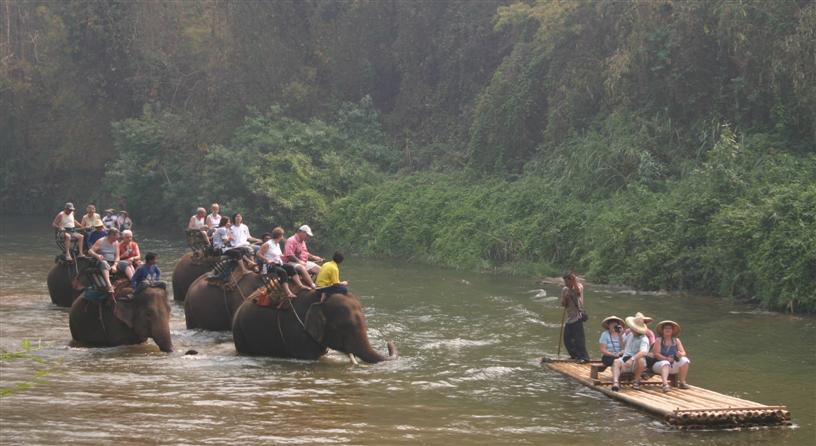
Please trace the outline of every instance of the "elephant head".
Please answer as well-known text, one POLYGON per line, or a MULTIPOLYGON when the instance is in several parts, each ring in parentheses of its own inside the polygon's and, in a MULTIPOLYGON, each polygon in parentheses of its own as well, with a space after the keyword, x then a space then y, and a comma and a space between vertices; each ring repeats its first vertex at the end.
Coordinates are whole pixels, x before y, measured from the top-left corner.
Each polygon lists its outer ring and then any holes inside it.
POLYGON ((152 338, 162 352, 173 352, 173 347, 169 325, 171 314, 170 306, 167 300, 167 292, 161 287, 148 287, 138 293, 129 304, 117 304, 115 312, 117 317, 132 329, 141 340, 152 338))
POLYGON ((384 360, 395 359, 399 356, 393 344, 388 342, 389 355, 385 356, 373 349, 369 342, 367 334, 367 324, 359 301, 354 295, 334 294, 326 299, 324 303, 317 303, 311 306, 305 318, 305 328, 310 337, 326 347, 346 353, 352 354, 369 363, 377 363, 384 360))

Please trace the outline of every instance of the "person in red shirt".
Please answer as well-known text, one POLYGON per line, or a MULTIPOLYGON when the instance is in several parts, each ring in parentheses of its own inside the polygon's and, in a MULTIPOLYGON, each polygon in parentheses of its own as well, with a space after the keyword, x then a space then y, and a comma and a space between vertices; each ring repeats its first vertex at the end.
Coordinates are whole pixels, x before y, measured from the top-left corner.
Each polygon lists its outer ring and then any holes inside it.
POLYGON ((132 231, 128 230, 122 231, 122 239, 119 244, 119 249, 120 261, 126 261, 129 265, 123 270, 127 276, 129 280, 132 278, 136 268, 138 267, 141 262, 139 246, 133 239, 132 231))
POLYGON ((312 232, 309 226, 304 225, 299 228, 295 234, 286 240, 284 252, 283 256, 285 261, 294 267, 301 276, 305 284, 312 289, 316 288, 309 273, 317 274, 320 270, 320 266, 317 262, 322 262, 323 258, 310 254, 306 245, 306 241, 312 236, 312 232))

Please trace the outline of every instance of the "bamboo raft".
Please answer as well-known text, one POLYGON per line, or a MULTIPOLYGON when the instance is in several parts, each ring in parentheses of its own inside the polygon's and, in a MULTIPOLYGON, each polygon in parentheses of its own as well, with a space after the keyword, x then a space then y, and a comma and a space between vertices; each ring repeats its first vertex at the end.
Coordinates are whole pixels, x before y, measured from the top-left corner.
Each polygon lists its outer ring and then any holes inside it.
POLYGON ((785 406, 770 406, 730 396, 695 386, 688 389, 673 388, 671 392, 665 393, 661 391, 662 383, 659 376, 653 376, 647 380, 641 380, 641 391, 632 390, 631 385, 622 380, 621 391, 611 391, 612 377, 611 366, 602 372, 597 373, 597 377, 592 377, 592 366, 603 366, 600 362, 580 364, 570 360, 553 360, 545 363, 548 367, 610 397, 659 416, 668 424, 681 429, 718 429, 741 428, 759 426, 791 426, 791 415, 785 406))

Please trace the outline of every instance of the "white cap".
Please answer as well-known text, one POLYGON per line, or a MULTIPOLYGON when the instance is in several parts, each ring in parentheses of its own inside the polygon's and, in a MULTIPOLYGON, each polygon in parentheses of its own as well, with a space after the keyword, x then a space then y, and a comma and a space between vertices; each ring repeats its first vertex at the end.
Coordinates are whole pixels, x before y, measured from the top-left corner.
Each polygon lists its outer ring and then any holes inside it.
POLYGON ((309 226, 307 225, 302 225, 298 230, 298 231, 302 231, 304 232, 311 237, 313 234, 309 226))

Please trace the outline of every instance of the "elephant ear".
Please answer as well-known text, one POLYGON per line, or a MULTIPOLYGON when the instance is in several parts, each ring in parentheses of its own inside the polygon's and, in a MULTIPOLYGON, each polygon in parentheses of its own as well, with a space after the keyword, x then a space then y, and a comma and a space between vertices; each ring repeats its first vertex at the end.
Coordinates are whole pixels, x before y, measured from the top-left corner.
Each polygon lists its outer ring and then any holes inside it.
POLYGON ((113 311, 114 316, 118 319, 125 323, 128 327, 133 328, 133 321, 135 314, 133 307, 129 302, 124 302, 118 301, 115 305, 113 311))
POLYGON ((322 304, 318 303, 314 303, 309 308, 305 317, 305 331, 317 342, 322 344, 323 341, 326 319, 322 309, 322 304))

